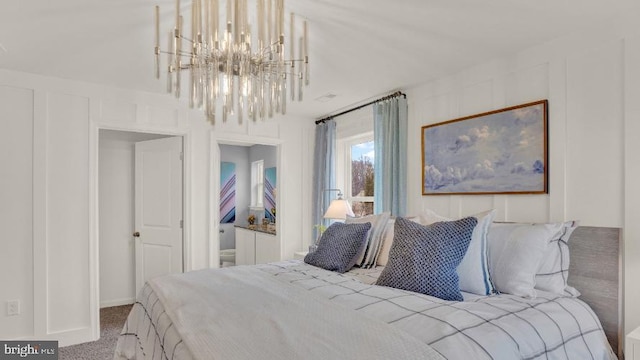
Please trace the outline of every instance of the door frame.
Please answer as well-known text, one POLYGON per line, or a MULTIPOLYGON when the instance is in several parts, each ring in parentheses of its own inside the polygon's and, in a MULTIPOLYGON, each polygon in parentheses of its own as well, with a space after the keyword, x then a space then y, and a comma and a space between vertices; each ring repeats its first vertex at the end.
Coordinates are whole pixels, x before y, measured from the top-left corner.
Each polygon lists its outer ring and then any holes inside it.
MULTIPOLYGON (((221 162, 220 158, 219 145, 238 145, 242 146, 253 145, 267 145, 276 147, 276 161, 277 171, 276 188, 281 190, 285 173, 281 172, 282 166, 282 147, 283 141, 280 139, 239 134, 221 134, 211 131, 210 152, 210 179, 211 189, 209 199, 209 212, 210 216, 209 237, 209 268, 220 268, 220 246, 219 221, 213 221, 220 218, 219 200, 220 188, 220 180, 219 171, 221 162)), ((276 201, 278 208, 278 214, 282 219, 282 214, 286 214, 286 207, 282 199, 281 195, 283 191, 278 190, 276 196, 276 201)), ((276 221, 276 232, 280 246, 280 258, 282 258, 283 248, 280 228, 282 221, 276 221)))
POLYGON ((183 164, 182 168, 183 180, 183 200, 182 204, 183 220, 183 244, 182 248, 183 264, 183 273, 192 269, 191 244, 191 200, 189 196, 191 189, 191 137, 188 129, 181 130, 159 129, 152 126, 137 125, 132 127, 103 124, 91 124, 90 128, 89 141, 89 250, 89 287, 90 291, 89 298, 90 318, 92 338, 96 340, 100 338, 100 286, 99 225, 99 136, 100 130, 110 130, 135 133, 155 134, 182 137, 183 164))

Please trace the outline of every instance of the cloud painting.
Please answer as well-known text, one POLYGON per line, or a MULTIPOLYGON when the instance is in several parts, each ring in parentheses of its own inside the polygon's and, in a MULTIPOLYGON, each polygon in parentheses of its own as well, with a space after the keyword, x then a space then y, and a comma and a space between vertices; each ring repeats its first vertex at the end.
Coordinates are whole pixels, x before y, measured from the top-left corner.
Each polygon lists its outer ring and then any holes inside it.
POLYGON ((500 193, 547 193, 546 145, 547 100, 537 102, 422 127, 423 175, 423 194, 477 194, 500 193))

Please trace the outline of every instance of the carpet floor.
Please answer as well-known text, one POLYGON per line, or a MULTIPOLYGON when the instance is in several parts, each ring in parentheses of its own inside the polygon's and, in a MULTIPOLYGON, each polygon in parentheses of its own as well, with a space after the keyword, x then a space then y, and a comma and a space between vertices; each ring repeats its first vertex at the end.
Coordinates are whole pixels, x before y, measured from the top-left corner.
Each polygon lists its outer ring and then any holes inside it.
POLYGON ((127 317, 133 305, 125 305, 100 309, 100 339, 96 341, 65 347, 59 348, 59 360, 112 360, 114 353, 118 337, 123 327, 127 317))

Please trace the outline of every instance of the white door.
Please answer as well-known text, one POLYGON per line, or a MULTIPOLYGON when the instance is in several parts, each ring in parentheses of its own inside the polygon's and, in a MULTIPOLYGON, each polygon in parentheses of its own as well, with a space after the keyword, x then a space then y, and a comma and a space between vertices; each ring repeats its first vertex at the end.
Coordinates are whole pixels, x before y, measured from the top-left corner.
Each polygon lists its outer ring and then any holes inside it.
POLYGON ((183 272, 183 232, 182 228, 183 194, 182 137, 171 137, 135 143, 135 223, 136 293, 138 293, 148 279, 165 274, 183 272))

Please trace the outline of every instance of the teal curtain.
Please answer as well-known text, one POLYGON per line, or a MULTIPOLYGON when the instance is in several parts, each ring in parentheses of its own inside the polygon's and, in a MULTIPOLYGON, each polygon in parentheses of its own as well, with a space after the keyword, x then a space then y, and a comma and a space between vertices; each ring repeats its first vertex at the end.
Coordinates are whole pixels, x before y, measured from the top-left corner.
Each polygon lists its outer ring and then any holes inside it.
MULTIPOLYGON (((315 131, 314 168, 313 173, 312 198, 312 220, 314 225, 321 224, 327 226, 327 220, 323 218, 324 211, 330 202, 331 193, 324 190, 328 189, 332 189, 336 187, 335 170, 336 132, 336 124, 334 120, 328 120, 317 125, 315 131)), ((317 239, 318 233, 315 225, 313 229, 312 239, 317 239)))
POLYGON ((374 168, 374 212, 379 213, 388 211, 395 216, 405 216, 407 196, 406 190, 407 182, 407 129, 408 125, 407 100, 403 97, 397 97, 374 104, 373 108, 374 116, 374 149, 375 153, 374 168))

